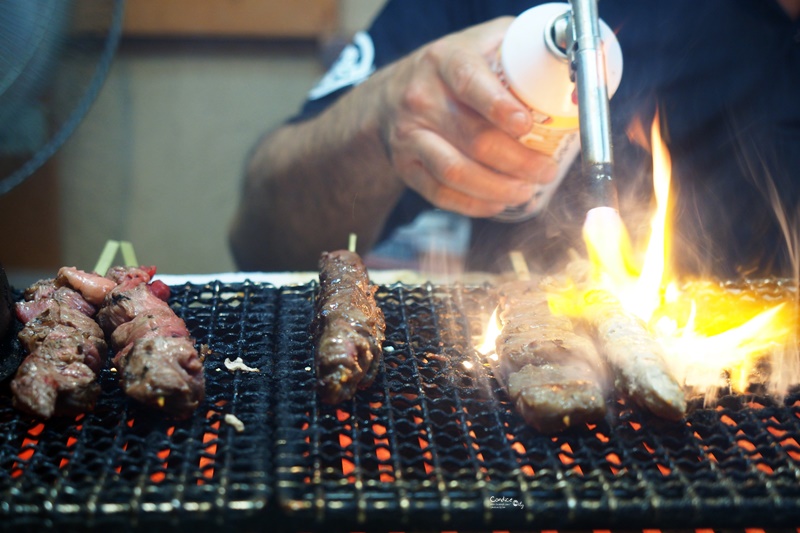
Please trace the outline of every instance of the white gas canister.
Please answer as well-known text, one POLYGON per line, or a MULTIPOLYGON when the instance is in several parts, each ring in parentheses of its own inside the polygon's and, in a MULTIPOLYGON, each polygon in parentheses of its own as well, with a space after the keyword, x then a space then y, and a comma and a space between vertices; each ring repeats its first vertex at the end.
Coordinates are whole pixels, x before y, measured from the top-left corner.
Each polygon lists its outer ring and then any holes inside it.
MULTIPOLYGON (((504 36, 495 66, 498 76, 514 95, 528 107, 534 119, 534 124, 529 133, 519 139, 525 145, 554 159, 559 169, 554 181, 541 187, 533 197, 520 205, 508 208, 494 219, 511 222, 525 220, 536 215, 545 207, 580 151, 578 104, 574 98, 575 84, 570 75, 569 60, 557 41, 558 21, 566 23, 565 15, 570 9, 569 3, 545 3, 527 10, 515 18, 504 36)), ((614 33, 606 23, 600 20, 599 25, 605 60, 606 81, 609 98, 615 93, 621 80, 623 61, 620 45, 614 33)))

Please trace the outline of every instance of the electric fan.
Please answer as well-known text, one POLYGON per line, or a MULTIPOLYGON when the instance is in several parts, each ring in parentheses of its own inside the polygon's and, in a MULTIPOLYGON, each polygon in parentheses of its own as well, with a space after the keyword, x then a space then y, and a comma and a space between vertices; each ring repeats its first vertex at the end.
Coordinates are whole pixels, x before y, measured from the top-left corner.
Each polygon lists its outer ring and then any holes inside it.
POLYGON ((123 0, 1 0, 0 5, 0 196, 21 183, 50 158, 73 132, 95 99, 106 76, 120 38, 123 13, 123 0))

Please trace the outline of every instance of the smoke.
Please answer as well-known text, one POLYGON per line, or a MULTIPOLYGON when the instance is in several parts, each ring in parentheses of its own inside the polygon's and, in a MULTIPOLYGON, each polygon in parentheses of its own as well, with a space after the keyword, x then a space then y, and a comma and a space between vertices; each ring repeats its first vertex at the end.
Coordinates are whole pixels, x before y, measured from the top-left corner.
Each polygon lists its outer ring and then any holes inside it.
MULTIPOLYGON (((786 255, 790 263, 791 279, 785 284, 786 290, 793 290, 793 301, 796 316, 800 305, 800 236, 797 225, 800 220, 800 206, 795 205, 794 211, 790 212, 766 163, 761 159, 757 167, 760 172, 755 172, 756 168, 748 159, 742 158, 750 171, 748 175, 752 177, 772 208, 776 223, 780 228, 786 255), (760 180, 755 177, 762 176, 760 180)), ((795 327, 784 346, 779 347, 772 351, 769 360, 770 373, 767 383, 769 392, 779 398, 783 397, 791 387, 800 384, 800 333, 797 320, 794 321, 795 327)))

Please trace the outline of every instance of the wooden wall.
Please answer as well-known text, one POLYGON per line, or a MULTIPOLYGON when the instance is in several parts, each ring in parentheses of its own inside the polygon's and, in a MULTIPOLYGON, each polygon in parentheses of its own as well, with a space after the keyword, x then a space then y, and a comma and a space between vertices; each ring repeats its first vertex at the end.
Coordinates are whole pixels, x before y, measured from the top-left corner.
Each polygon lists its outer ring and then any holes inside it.
POLYGON ((124 27, 125 34, 129 36, 146 37, 158 36, 177 37, 183 36, 273 38, 304 38, 319 39, 331 35, 338 27, 338 0, 127 0, 124 27))

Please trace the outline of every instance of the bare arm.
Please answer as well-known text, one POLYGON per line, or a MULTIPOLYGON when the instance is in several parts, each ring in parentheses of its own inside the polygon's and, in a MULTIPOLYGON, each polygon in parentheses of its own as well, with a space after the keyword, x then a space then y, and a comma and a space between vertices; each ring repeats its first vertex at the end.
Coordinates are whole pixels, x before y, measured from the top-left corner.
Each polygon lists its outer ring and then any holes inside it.
POLYGON ((281 127, 266 137, 253 153, 248 165, 242 197, 230 233, 231 246, 238 266, 246 270, 316 270, 320 252, 346 248, 350 232, 358 234, 359 247, 366 249, 372 245, 390 210, 394 206, 403 190, 403 184, 393 176, 377 133, 376 117, 370 116, 369 106, 359 104, 363 99, 374 100, 378 95, 358 87, 313 121, 281 127))
POLYGON ((319 116, 304 123, 284 126, 265 138, 253 153, 247 169, 242 198, 230 232, 231 246, 239 268, 269 270, 314 269, 321 251, 346 247, 348 232, 358 234, 360 250, 371 248, 405 187, 410 187, 437 206, 471 216, 490 216, 533 195, 537 184, 552 180, 554 169, 549 159, 523 146, 516 139, 529 130, 531 118, 525 107, 503 87, 489 66, 510 20, 506 17, 482 24, 431 43, 387 67, 349 92, 319 116))

